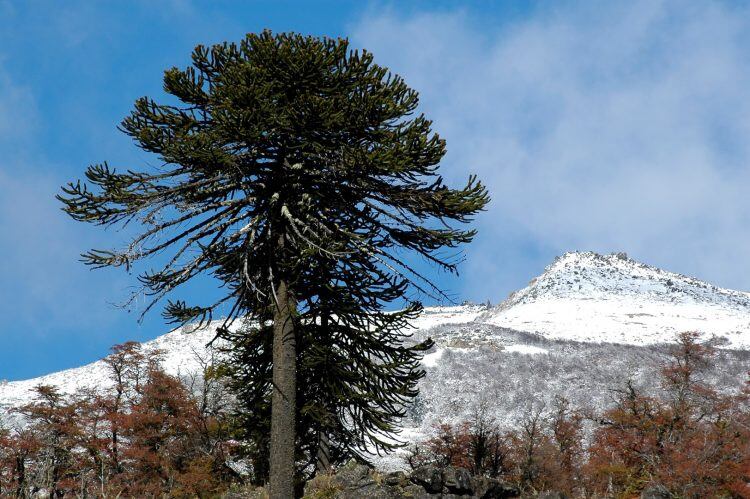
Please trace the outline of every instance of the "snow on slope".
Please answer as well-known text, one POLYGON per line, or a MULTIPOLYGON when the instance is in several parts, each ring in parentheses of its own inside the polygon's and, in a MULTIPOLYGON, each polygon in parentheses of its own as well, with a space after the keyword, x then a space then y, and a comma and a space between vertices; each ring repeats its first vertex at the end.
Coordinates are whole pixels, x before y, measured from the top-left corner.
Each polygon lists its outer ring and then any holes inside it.
POLYGON ((547 338, 591 342, 608 342, 641 345, 671 342, 680 331, 695 331, 726 338, 726 346, 741 349, 750 348, 750 293, 723 289, 693 278, 663 270, 634 261, 622 253, 605 255, 588 252, 572 252, 558 258, 525 288, 512 294, 506 301, 487 313, 480 316, 476 320, 512 329, 538 333, 547 338))
POLYGON ((459 306, 443 307, 429 307, 425 308, 421 316, 411 323, 415 329, 424 331, 434 326, 453 323, 458 324, 472 322, 488 310, 485 306, 470 304, 464 304, 459 306))
MULTIPOLYGON (((721 369, 711 376, 713 385, 728 388, 744 380, 750 348, 750 294, 716 287, 701 281, 636 262, 621 254, 567 253, 548 266, 544 273, 496 307, 470 305, 428 308, 414 323, 414 342, 433 337, 437 347, 422 359, 428 375, 420 382, 420 396, 403 422, 402 440, 413 441, 429 436, 434 423, 466 420, 481 401, 489 400, 498 422, 512 426, 530 406, 551 405, 556 395, 566 396, 575 406, 601 408, 610 402, 610 390, 629 376, 647 389, 658 390, 657 373, 666 348, 654 344, 671 342, 679 331, 694 330, 728 338, 719 362, 721 369)), ((0 420, 8 408, 31 402, 35 385, 54 384, 64 393, 72 393, 81 388, 107 386, 106 366, 102 361, 29 380, 0 384, 0 420)), ((199 358, 207 359, 212 355, 205 345, 215 333, 216 323, 205 329, 180 328, 143 345, 146 350, 162 349, 164 368, 173 375, 189 375, 200 371, 199 358)), ((374 459, 377 465, 390 470, 404 465, 399 453, 374 459)))
MULTIPOLYGON (((145 351, 162 350, 162 365, 169 374, 180 376, 189 375, 200 371, 200 361, 210 360, 212 353, 205 345, 214 337, 217 327, 222 321, 215 321, 205 328, 198 330, 190 326, 179 328, 142 345, 145 351)), ((0 382, 0 415, 7 409, 29 403, 34 397, 34 387, 41 385, 54 385, 64 394, 71 394, 80 389, 106 386, 109 381, 106 364, 101 360, 81 367, 70 369, 23 381, 0 382)), ((470 305, 463 305, 454 307, 440 307, 426 308, 424 312, 412 325, 418 330, 424 330, 443 324, 472 322, 478 315, 486 311, 485 307, 470 305)))
MULTIPOLYGON (((70 369, 23 381, 0 382, 0 416, 7 409, 25 404, 34 399, 34 387, 41 385, 53 385, 63 394, 71 394, 80 389, 106 387, 109 382, 109 377, 106 364, 101 360, 84 366, 70 369)), ((187 326, 176 329, 151 341, 143 343, 144 352, 159 350, 163 352, 162 365, 167 373, 178 376, 198 372, 201 360, 209 360, 211 354, 206 350, 206 345, 214 336, 216 327, 221 321, 217 321, 206 328, 193 331, 193 327, 187 326)))
MULTIPOLYGON (((564 388, 580 390, 579 399, 584 400, 594 385, 588 386, 594 367, 583 362, 595 352, 609 352, 611 366, 620 349, 601 349, 600 344, 618 343, 634 347, 671 342, 680 331, 695 330, 726 338, 726 346, 741 350, 750 350, 750 294, 719 288, 693 278, 665 271, 633 261, 622 254, 602 255, 587 253, 565 253, 525 288, 512 294, 504 303, 490 309, 474 305, 428 308, 414 323, 416 340, 434 337, 437 347, 422 360, 429 373, 420 386, 437 399, 428 404, 435 409, 435 417, 445 413, 446 407, 468 407, 466 399, 449 404, 446 400, 457 397, 471 397, 486 390, 472 385, 480 382, 486 388, 502 382, 508 370, 518 373, 517 383, 492 389, 506 398, 509 390, 524 397, 549 385, 551 372, 564 364, 573 378, 567 380, 564 388), (499 373, 488 377, 469 374, 471 362, 485 364, 499 373), (574 366, 563 363, 571 348, 581 353, 574 366), (449 386, 456 389, 452 395, 444 391, 449 386), (570 341, 584 342, 572 347, 570 341)), ((55 385, 64 393, 71 393, 80 388, 102 386, 107 380, 105 363, 99 362, 33 379, 0 384, 0 416, 6 409, 32 401, 34 387, 41 384, 55 385)), ((165 352, 163 365, 170 374, 181 375, 200 372, 199 359, 211 357, 205 346, 214 335, 215 325, 191 333, 189 327, 177 329, 143 345, 147 349, 159 349, 165 352)), ((644 350, 628 350, 635 365, 640 365, 644 350)), ((596 391, 612 385, 607 378, 595 387, 596 391)))

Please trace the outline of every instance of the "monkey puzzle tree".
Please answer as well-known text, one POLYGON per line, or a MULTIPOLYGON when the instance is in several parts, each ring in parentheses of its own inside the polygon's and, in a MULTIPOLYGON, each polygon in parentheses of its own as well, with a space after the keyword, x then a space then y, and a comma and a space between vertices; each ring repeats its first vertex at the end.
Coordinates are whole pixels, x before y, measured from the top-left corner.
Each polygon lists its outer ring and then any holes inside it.
POLYGON ((377 311, 410 288, 430 294, 440 291, 412 265, 409 254, 420 256, 448 271, 455 271, 458 259, 441 251, 471 241, 475 232, 452 227, 451 222, 467 223, 489 200, 485 189, 473 176, 462 189, 449 189, 437 173, 446 145, 431 129, 431 122, 417 113, 418 95, 399 77, 373 62, 371 53, 350 50, 347 40, 265 32, 249 35, 239 43, 195 48, 190 68, 166 70, 163 89, 175 99, 168 105, 143 97, 120 127, 139 147, 158 156, 163 164, 152 171, 117 171, 106 164, 92 165, 86 171, 87 183, 70 183, 59 198, 73 219, 108 226, 137 221, 144 227, 122 250, 92 250, 84 255, 85 262, 96 267, 130 267, 137 261, 167 252, 168 258, 155 270, 141 273, 139 279, 152 300, 147 309, 181 285, 204 273, 219 278, 226 291, 216 303, 193 305, 169 300, 163 315, 177 323, 208 320, 219 307, 225 307, 228 322, 242 315, 272 326, 272 383, 270 453, 270 484, 272 497, 290 497, 293 493, 297 356, 296 328, 305 316, 317 318, 319 268, 334 278, 326 284, 353 295, 358 313, 346 317, 346 310, 331 310, 340 321, 361 332, 386 328, 387 313, 363 320, 362 310, 377 311))
MULTIPOLYGON (((421 354, 433 345, 431 340, 411 345, 405 344, 408 322, 421 312, 415 305, 402 311, 386 313, 379 306, 368 308, 357 295, 318 268, 313 273, 318 281, 305 286, 309 299, 299 301, 301 321, 296 325, 297 349, 297 461, 301 481, 312 472, 326 471, 330 465, 340 464, 352 458, 368 461, 363 451, 388 452, 397 447, 395 423, 404 415, 407 403, 417 395, 416 385, 425 373, 420 367, 421 354)), ((225 366, 238 401, 237 427, 241 439, 247 443, 248 455, 253 459, 253 480, 263 483, 267 470, 263 463, 267 450, 267 437, 269 433, 272 355, 270 336, 255 323, 227 335, 229 353, 225 366)))

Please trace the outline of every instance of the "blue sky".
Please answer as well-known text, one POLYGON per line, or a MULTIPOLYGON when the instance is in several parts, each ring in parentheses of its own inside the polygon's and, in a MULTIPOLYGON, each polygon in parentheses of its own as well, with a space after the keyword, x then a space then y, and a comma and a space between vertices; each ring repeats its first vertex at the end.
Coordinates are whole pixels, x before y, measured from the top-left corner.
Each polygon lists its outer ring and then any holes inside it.
MULTIPOLYGON (((490 209, 476 220, 480 233, 458 278, 437 277, 459 299, 499 301, 540 272, 555 256, 569 250, 624 251, 643 261, 738 289, 750 289, 750 168, 750 17, 745 6, 731 3, 650 1, 618 2, 253 2, 81 2, 0 1, 0 315, 0 378, 19 379, 89 362, 103 356, 113 343, 154 338, 168 329, 157 310, 139 324, 136 315, 114 307, 135 283, 134 277, 118 271, 90 271, 78 262, 78 254, 91 247, 106 247, 123 241, 122 234, 77 224, 67 219, 53 198, 62 183, 78 178, 88 164, 107 160, 114 166, 139 168, 156 162, 138 151, 115 127, 140 95, 161 96, 161 72, 168 67, 186 65, 194 45, 239 40, 245 33, 265 29, 349 37, 355 46, 371 50, 379 63, 390 67, 422 94, 422 108, 449 143, 443 173, 456 184, 475 172, 488 184, 494 198, 490 209)), ((200 282, 185 292, 193 297, 211 294, 213 283, 200 282)))

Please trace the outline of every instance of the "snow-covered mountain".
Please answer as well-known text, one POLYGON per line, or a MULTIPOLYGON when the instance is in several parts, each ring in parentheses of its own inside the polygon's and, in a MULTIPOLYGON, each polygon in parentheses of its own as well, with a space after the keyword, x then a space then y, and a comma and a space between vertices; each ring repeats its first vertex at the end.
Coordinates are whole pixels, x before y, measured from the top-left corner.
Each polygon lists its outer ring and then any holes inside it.
POLYGON ((608 342, 639 345, 669 342, 681 331, 697 331, 723 338, 727 347, 743 349, 750 347, 750 293, 723 289, 694 278, 666 271, 634 261, 622 253, 605 255, 588 252, 572 252, 559 257, 525 288, 512 294, 507 300, 478 318, 478 321, 516 330, 539 333, 546 338, 593 342, 608 342))
MULTIPOLYGON (((217 327, 223 322, 219 320, 201 329, 189 326, 178 328, 149 342, 145 342, 142 347, 145 353, 157 350, 161 352, 161 363, 166 372, 173 375, 184 377, 201 371, 201 365, 212 362, 216 354, 214 349, 206 347, 208 343, 214 338, 217 327)), ((5 410, 25 404, 34 398, 34 388, 40 385, 51 385, 57 387, 62 394, 71 394, 81 389, 104 387, 109 383, 106 364, 101 360, 84 366, 70 369, 27 380, 7 382, 0 380, 0 418, 5 410)), ((428 308, 423 315, 414 322, 414 327, 420 331, 426 331, 438 325, 452 323, 467 323, 473 321, 477 316, 486 311, 485 307, 462 305, 464 306, 428 308)), ((218 346, 221 342, 216 342, 213 346, 218 346)))
MULTIPOLYGON (((70 369, 27 380, 7 382, 0 381, 0 421, 4 410, 22 405, 32 400, 34 396, 34 387, 41 385, 53 385, 63 394, 71 394, 81 389, 105 387, 110 383, 106 364, 101 360, 84 366, 70 369)), ((205 346, 214 336, 217 323, 210 327, 197 330, 188 326, 174 330, 142 345, 145 353, 158 350, 163 352, 162 363, 165 370, 171 374, 181 376, 199 372, 201 362, 210 362, 213 354, 205 346)))
MULTIPOLYGON (((404 439, 417 439, 428 433, 435 422, 466 419, 480 403, 491 405, 498 420, 510 426, 532 406, 551 403, 556 395, 564 395, 576 405, 600 409, 609 403, 612 389, 629 377, 647 389, 658 389, 656 372, 677 332, 699 331, 722 347, 717 360, 721 365, 710 381, 721 388, 740 385, 750 365, 750 294, 717 287, 699 280, 639 263, 622 254, 601 255, 589 252, 572 252, 557 258, 543 273, 495 307, 468 305, 428 308, 414 324, 414 341, 432 337, 437 347, 422 360, 428 375, 421 381, 420 396, 405 422, 404 439)), ((162 349, 164 369, 175 375, 188 376, 201 370, 201 363, 210 359, 213 352, 205 347, 216 331, 215 324, 205 329, 179 328, 143 345, 146 349, 162 349)), ((106 379, 104 362, 99 362, 29 380, 0 383, 0 420, 5 409, 31 401, 34 387, 43 383, 57 386, 66 394, 81 388, 102 386, 106 379)), ((379 462, 386 467, 398 467, 397 458, 379 462)))

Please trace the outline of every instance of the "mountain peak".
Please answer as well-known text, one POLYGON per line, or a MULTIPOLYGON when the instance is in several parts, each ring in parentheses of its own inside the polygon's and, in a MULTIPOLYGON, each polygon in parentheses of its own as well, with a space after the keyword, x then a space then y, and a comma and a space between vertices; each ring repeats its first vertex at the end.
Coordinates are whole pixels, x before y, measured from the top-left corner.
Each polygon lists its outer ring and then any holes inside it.
POLYGON ((551 338, 587 341, 644 344, 673 341, 679 332, 696 331, 725 338, 725 344, 739 349, 750 344, 750 294, 718 287, 695 278, 657 268, 631 259, 624 253, 600 254, 592 252, 568 252, 557 258, 524 288, 511 294, 504 302, 477 319, 512 329, 536 333, 551 338))
POLYGON ((600 254, 587 251, 583 252, 568 252, 556 258, 541 275, 533 279, 528 286, 512 294, 500 307, 504 309, 515 305, 548 299, 617 300, 632 298, 653 302, 714 304, 745 308, 750 307, 750 297, 748 293, 721 288, 692 277, 668 271, 633 260, 625 253, 600 254))

